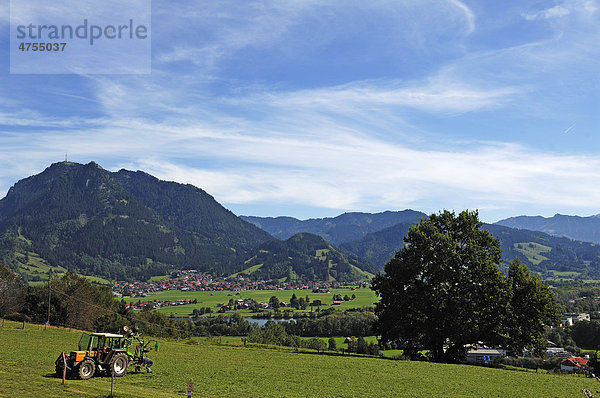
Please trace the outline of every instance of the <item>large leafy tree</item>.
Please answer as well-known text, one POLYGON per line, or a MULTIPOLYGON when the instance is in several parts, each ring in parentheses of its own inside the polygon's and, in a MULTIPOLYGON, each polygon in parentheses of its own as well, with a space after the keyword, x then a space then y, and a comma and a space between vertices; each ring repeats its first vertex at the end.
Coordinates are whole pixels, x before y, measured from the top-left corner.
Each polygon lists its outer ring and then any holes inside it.
POLYGON ((544 334, 544 325, 552 325, 558 323, 560 315, 555 297, 548 286, 544 284, 537 276, 531 274, 526 266, 516 257, 509 265, 508 275, 511 291, 511 296, 508 308, 508 331, 507 346, 514 354, 520 354, 524 348, 531 347, 539 354, 547 347, 547 340, 544 334))
POLYGON ((476 212, 464 211, 457 215, 453 212, 445 211, 432 215, 411 228, 404 240, 405 244, 385 266, 385 273, 375 276, 371 285, 381 298, 376 307, 377 320, 375 327, 384 342, 394 341, 403 347, 407 356, 416 357, 419 350, 428 349, 433 360, 450 362, 463 359, 466 353, 466 345, 481 342, 491 345, 501 344, 505 339, 504 328, 507 313, 506 309, 510 296, 508 280, 498 269, 501 259, 500 241, 482 228, 476 212))

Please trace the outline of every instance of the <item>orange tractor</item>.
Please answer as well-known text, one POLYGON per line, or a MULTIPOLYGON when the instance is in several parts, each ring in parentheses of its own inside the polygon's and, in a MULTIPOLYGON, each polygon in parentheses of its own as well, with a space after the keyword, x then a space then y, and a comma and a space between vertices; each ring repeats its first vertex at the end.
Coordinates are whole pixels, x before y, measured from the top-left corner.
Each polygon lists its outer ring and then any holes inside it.
MULTIPOLYGON (((89 379, 96 374, 112 375, 119 377, 126 374, 130 363, 134 363, 136 372, 147 366, 150 373, 149 365, 152 361, 144 357, 145 353, 150 351, 148 347, 151 341, 145 343, 135 334, 126 329, 127 336, 108 333, 83 333, 80 339, 78 350, 71 351, 69 355, 61 354, 55 362, 55 369, 58 376, 62 377, 66 366, 66 373, 68 377, 76 377, 83 380, 89 379), (134 350, 133 354, 130 349, 134 350)), ((158 343, 155 341, 155 349, 158 349, 158 343)))

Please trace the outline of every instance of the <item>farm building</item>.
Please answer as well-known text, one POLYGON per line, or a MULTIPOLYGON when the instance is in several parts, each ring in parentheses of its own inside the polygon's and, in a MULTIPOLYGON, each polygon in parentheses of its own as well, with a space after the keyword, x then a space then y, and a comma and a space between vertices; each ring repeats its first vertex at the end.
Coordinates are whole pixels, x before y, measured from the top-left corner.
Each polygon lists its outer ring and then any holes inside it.
POLYGON ((587 369, 589 360, 584 358, 578 357, 573 357, 571 358, 565 358, 561 363, 561 371, 572 373, 578 373, 583 372, 587 369))

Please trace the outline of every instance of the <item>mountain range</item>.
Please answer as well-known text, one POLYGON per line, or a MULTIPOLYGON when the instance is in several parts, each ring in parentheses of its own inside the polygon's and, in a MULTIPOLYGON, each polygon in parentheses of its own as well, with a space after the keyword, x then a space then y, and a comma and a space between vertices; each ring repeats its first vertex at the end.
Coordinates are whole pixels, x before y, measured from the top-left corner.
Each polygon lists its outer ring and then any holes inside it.
POLYGON ((532 216, 523 216, 513 217, 498 221, 496 224, 513 228, 530 230, 544 232, 551 235, 566 237, 577 240, 596 243, 600 243, 600 215, 588 216, 589 217, 572 216, 556 214, 552 217, 532 216))
MULTIPOLYGON (((196 269, 218 276, 245 276, 254 279, 273 279, 293 281, 328 280, 347 281, 368 279, 381 270, 384 265, 404 243, 403 238, 411 226, 426 218, 426 214, 414 210, 390 211, 379 213, 347 213, 331 218, 300 220, 290 217, 238 217, 221 205, 208 193, 195 186, 160 180, 144 172, 124 170, 109 172, 93 162, 86 164, 59 162, 40 173, 17 182, 0 201, 0 261, 30 280, 41 280, 51 270, 58 272, 70 271, 112 279, 146 279, 155 275, 163 275, 176 268, 196 269)), ((600 217, 557 216, 552 218, 534 217, 517 217, 482 226, 500 238, 505 265, 517 256, 534 271, 547 276, 600 277, 600 246, 590 242, 598 242, 600 217)))
MULTIPOLYGON (((544 232, 506 227, 499 224, 483 224, 482 228, 489 230, 492 234, 500 239, 503 256, 502 268, 506 268, 510 261, 517 257, 532 270, 546 276, 576 276, 592 278, 600 277, 600 247, 592 243, 579 241, 563 236, 555 236, 544 232)), ((404 246, 403 238, 415 221, 407 221, 377 230, 375 222, 367 225, 376 232, 364 233, 363 237, 357 240, 340 242, 338 246, 343 250, 356 256, 364 259, 382 268, 398 249, 404 246)), ((300 220, 279 217, 275 218, 245 217, 256 225, 261 226, 265 225, 263 220, 267 221, 269 231, 278 230, 277 220, 287 226, 291 225, 302 226, 300 220)), ((318 225, 322 231, 326 231, 331 219, 310 219, 310 224, 313 228, 318 225)), ((384 214, 398 216, 399 212, 387 212, 374 215, 362 213, 356 213, 371 219, 385 219, 384 214)), ((414 220, 426 219, 427 214, 409 210, 410 217, 414 220)))
POLYGON ((411 210, 403 211, 387 211, 373 214, 356 212, 343 214, 332 218, 321 218, 302 220, 290 217, 269 217, 239 216, 244 220, 249 222, 266 231, 275 237, 281 239, 286 239, 300 232, 316 234, 335 245, 360 239, 371 233, 402 223, 417 224, 426 214, 411 210))
POLYGON ((163 275, 175 268, 193 268, 223 277, 253 267, 257 277, 265 275, 275 279, 287 278, 291 275, 302 280, 317 278, 348 280, 360 275, 365 280, 374 267, 366 261, 340 252, 319 237, 303 233, 288 241, 279 241, 266 232, 241 219, 218 203, 212 196, 197 187, 160 180, 144 172, 123 170, 111 173, 93 162, 84 165, 70 162, 54 163, 41 173, 17 182, 0 202, 0 262, 34 279, 51 269, 58 271, 66 270, 113 279, 145 279, 154 275, 163 275), (255 263, 267 250, 272 256, 262 264, 255 263), (304 244, 305 252, 297 249, 304 244))

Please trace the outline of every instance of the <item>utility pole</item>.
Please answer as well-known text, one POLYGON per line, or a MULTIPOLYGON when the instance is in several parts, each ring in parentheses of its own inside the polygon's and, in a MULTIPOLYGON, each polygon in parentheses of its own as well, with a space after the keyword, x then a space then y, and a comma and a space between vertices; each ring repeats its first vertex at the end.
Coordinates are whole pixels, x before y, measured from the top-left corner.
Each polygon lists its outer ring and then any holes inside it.
POLYGON ((51 274, 49 271, 48 278, 48 307, 47 322, 45 326, 45 331, 46 329, 50 323, 50 313, 51 299, 51 295, 50 280, 51 274))

